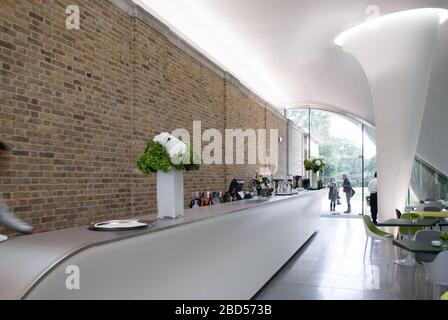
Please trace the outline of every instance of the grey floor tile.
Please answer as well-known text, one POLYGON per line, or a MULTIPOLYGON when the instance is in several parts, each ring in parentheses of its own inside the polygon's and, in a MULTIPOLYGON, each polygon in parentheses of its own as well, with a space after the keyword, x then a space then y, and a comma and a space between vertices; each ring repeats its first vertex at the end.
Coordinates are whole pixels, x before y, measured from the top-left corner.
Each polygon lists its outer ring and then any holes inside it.
MULTIPOLYGON (((404 267, 393 264, 393 259, 400 255, 400 251, 389 242, 381 241, 375 242, 370 255, 370 244, 364 260, 364 248, 366 237, 364 231, 362 219, 322 218, 320 231, 305 248, 296 255, 258 296, 257 299, 279 299, 283 300, 306 299, 321 299, 350 300, 366 299, 370 300, 389 300, 414 299, 416 290, 418 299, 424 299, 425 283, 422 269, 420 271, 418 279, 414 280, 415 268, 404 267)), ((431 296, 432 290, 430 286, 427 295, 431 296)))
POLYGON ((318 286, 325 287, 333 288, 336 281, 337 275, 338 274, 313 272, 309 276, 306 280, 306 284, 314 286, 318 286))
POLYGON ((364 283, 364 278, 363 276, 359 276, 343 275, 339 274, 336 280, 334 287, 337 288, 342 289, 359 290, 363 290, 365 286, 364 283))
POLYGON ((264 300, 329 300, 331 293, 331 288, 326 288, 303 285, 299 285, 283 283, 275 283, 270 287, 269 291, 263 294, 261 298, 264 300))
POLYGON ((331 300, 363 300, 363 291, 361 290, 354 290, 344 289, 334 288, 331 294, 331 300))
POLYGON ((275 279, 273 281, 284 283, 301 284, 307 284, 307 282, 310 277, 311 271, 291 270, 287 271, 289 272, 285 272, 280 275, 275 279))
POLYGON ((408 297, 397 294, 390 293, 378 291, 364 291, 364 299, 367 300, 407 300, 410 298, 408 297))

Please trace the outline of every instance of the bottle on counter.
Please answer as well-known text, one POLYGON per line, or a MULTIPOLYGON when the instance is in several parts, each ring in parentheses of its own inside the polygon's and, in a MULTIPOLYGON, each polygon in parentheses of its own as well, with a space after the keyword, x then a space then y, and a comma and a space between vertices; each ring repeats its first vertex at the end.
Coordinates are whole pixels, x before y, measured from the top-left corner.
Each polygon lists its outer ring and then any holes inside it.
POLYGON ((219 192, 215 192, 217 191, 213 192, 213 195, 211 200, 211 204, 214 205, 219 204, 220 202, 219 196, 219 192))
POLYGON ((204 192, 203 195, 203 206, 208 206, 209 204, 209 192, 204 192))
POLYGON ((190 208, 196 208, 200 206, 200 201, 199 192, 195 192, 194 194, 193 192, 191 197, 190 204, 190 208))
POLYGON ((192 193, 189 207, 192 208, 193 208, 196 202, 196 194, 194 193, 192 193))
POLYGON ((202 193, 198 192, 198 195, 196 200, 199 207, 202 206, 202 200, 203 202, 202 197, 202 193))
POLYGON ((225 192, 223 198, 224 198, 223 202, 225 203, 230 202, 232 201, 231 196, 229 192, 225 192))
POLYGON ((209 192, 208 197, 208 205, 210 206, 214 204, 213 202, 213 198, 214 192, 209 192))

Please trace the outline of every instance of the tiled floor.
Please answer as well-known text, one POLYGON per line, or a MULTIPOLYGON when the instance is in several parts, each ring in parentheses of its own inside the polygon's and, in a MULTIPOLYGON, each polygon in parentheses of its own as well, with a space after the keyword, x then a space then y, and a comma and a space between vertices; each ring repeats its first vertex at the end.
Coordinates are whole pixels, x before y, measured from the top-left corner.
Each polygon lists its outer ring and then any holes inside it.
MULTIPOLYGON (((392 244, 378 241, 374 245, 371 258, 370 257, 370 244, 364 262, 363 255, 366 236, 364 230, 362 219, 322 218, 320 230, 268 284, 265 288, 258 293, 255 299, 266 300, 323 299, 348 300, 375 299, 414 299, 415 290, 414 283, 418 284, 418 299, 424 299, 425 285, 422 268, 418 267, 420 278, 414 282, 414 268, 395 265, 392 261, 400 252, 392 244)), ((430 286, 428 292, 429 299, 432 291, 430 286)))

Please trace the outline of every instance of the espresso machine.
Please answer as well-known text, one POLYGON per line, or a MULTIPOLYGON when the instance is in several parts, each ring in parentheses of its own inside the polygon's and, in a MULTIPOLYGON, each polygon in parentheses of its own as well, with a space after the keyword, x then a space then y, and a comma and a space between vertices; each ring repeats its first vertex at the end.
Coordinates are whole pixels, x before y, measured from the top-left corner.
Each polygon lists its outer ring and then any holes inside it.
POLYGON ((303 181, 302 176, 300 176, 296 175, 298 176, 293 176, 292 185, 293 183, 293 189, 299 189, 303 188, 303 181))

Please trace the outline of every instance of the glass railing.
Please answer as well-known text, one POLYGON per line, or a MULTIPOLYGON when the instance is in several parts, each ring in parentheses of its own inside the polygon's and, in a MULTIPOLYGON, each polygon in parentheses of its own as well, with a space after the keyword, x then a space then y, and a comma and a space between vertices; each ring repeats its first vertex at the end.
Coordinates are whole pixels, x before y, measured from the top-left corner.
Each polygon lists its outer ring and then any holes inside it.
POLYGON ((408 198, 408 206, 412 206, 429 202, 430 201, 441 201, 446 203, 448 199, 448 177, 433 167, 422 159, 416 157, 414 164, 408 198))

